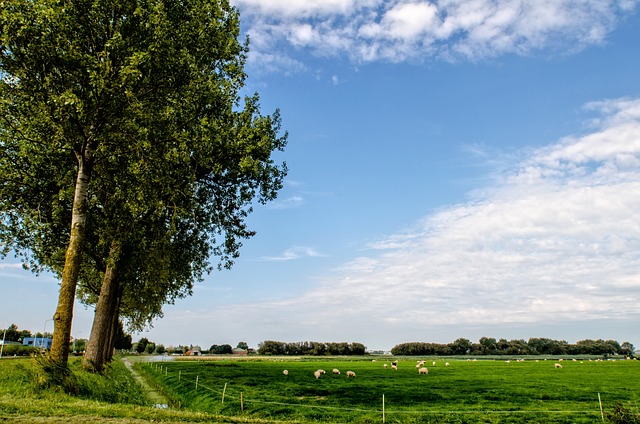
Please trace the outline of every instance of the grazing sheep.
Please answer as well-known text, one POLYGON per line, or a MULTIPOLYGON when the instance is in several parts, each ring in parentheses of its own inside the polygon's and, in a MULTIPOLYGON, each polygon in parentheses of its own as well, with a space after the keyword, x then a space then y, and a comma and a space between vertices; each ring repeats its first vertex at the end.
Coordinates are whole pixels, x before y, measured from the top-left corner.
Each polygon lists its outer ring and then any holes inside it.
POLYGON ((392 362, 392 366, 393 365, 397 366, 398 362, 397 360, 396 360, 392 362))
POLYGON ((428 374, 428 369, 425 367, 423 367, 419 369, 419 374, 428 374))
POLYGON ((449 367, 450 365, 447 361, 445 364, 446 367, 449 367))
POLYGON ((432 364, 434 367, 436 365, 436 361, 433 361, 432 364))
POLYGON ((325 370, 319 369, 318 368, 318 372, 321 374, 325 374, 327 372, 325 370))
POLYGON ((554 364, 555 368, 563 368, 561 364, 560 363, 556 363, 554 364))
POLYGON ((283 370, 283 375, 288 376, 288 370, 284 369, 286 370, 283 370))
POLYGON ((332 371, 333 374, 335 374, 339 375, 340 373, 340 371, 339 370, 334 368, 332 371))
POLYGON ((397 366, 396 365, 392 365, 391 367, 393 370, 397 370, 397 366))
POLYGON ((423 366, 425 365, 425 361, 423 360, 421 361, 419 361, 418 364, 419 366, 423 366))
POLYGON ((315 371, 314 374, 315 378, 318 379, 320 378, 321 374, 319 371, 315 371))
POLYGON ((351 371, 347 371, 346 374, 347 378, 352 377, 354 377, 355 379, 356 375, 355 372, 351 371))
POLYGON ((389 366, 385 363, 383 366, 385 369, 389 366))

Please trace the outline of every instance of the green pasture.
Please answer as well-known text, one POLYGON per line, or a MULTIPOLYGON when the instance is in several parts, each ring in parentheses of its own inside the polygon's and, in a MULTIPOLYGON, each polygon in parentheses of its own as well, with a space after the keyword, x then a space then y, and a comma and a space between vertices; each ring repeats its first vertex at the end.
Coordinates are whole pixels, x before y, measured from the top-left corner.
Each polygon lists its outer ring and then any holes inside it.
POLYGON ((554 367, 555 360, 527 360, 523 362, 498 360, 425 359, 429 375, 419 375, 416 365, 418 359, 400 358, 397 371, 391 369, 389 360, 326 358, 286 359, 172 361, 137 364, 137 368, 148 376, 171 401, 173 407, 225 416, 305 422, 371 423, 376 422, 403 423, 602 423, 599 395, 605 412, 613 410, 617 401, 638 414, 640 402, 640 361, 614 361, 564 360, 561 369, 554 367), (317 380, 312 373, 321 368, 327 372, 317 380), (346 371, 356 372, 356 378, 346 378, 346 371), (341 375, 332 374, 333 368, 340 369, 341 375))

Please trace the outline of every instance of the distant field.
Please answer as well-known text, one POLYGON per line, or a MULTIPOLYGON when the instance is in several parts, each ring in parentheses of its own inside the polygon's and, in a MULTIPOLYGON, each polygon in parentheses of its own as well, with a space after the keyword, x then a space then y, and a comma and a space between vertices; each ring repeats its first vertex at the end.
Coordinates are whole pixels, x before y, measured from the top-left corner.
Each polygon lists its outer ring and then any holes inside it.
POLYGON ((397 371, 382 366, 391 360, 324 358, 282 358, 245 360, 219 359, 211 360, 141 363, 136 366, 155 381, 176 407, 226 416, 306 422, 370 423, 375 422, 406 423, 602 423, 599 395, 606 415, 619 402, 636 413, 640 410, 640 362, 623 360, 613 361, 563 360, 561 369, 553 366, 558 360, 529 360, 507 363, 504 359, 471 361, 451 359, 400 358, 397 371), (417 359, 425 359, 429 375, 419 375, 416 366, 417 359), (317 380, 313 374, 318 368, 327 372, 317 380), (346 377, 346 371, 354 371, 357 377, 350 379, 346 377), (334 368, 341 370, 341 375, 331 374, 334 368))

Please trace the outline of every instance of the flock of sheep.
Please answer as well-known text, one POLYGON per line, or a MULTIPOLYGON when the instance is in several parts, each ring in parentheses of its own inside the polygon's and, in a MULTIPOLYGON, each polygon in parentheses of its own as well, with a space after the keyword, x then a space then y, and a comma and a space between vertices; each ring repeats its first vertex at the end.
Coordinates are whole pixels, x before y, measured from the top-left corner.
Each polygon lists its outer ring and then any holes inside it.
MULTIPOLYGON (((321 375, 326 374, 326 370, 319 369, 314 372, 315 379, 319 379, 321 375)), ((355 378, 356 374, 352 371, 347 371, 346 374, 347 378, 355 378)), ((337 375, 341 374, 340 370, 339 370, 335 368, 332 371, 332 373, 337 375)), ((289 373, 287 369, 283 370, 283 375, 288 376, 289 373)))
MULTIPOLYGON (((428 368, 424 367, 425 361, 419 361, 415 368, 418 368, 418 374, 428 374, 428 368)), ((326 374, 326 371, 322 369, 317 369, 319 370, 314 371, 314 378, 319 379, 322 375, 326 374)), ((347 371, 346 374, 347 378, 356 378, 356 373, 352 371, 347 371)), ((397 370, 398 362, 396 359, 395 361, 391 362, 391 369, 397 370)), ((340 375, 341 373, 339 369, 335 368, 332 370, 332 374, 340 375)), ((284 376, 288 376, 289 371, 285 369, 282 373, 284 376)), ((385 369, 388 368, 388 364, 385 363, 383 366, 385 369)), ((450 366, 449 362, 445 362, 445 366, 450 366)), ((433 364, 435 367, 436 363, 434 360, 433 364)), ((377 360, 373 360, 374 363, 377 360)))
MULTIPOLYGON (((418 374, 423 375, 421 374, 427 375, 429 371, 425 366, 426 361, 422 360, 418 360, 415 367, 418 371, 418 374)), ((326 374, 326 371, 322 369, 318 369, 313 373, 316 379, 319 379, 322 375, 326 374)), ((391 362, 391 370, 398 370, 398 360, 396 360, 391 362)), ((356 378, 356 373, 352 371, 347 371, 346 374, 347 378, 356 378)), ((334 368, 332 371, 333 374, 340 375, 341 373, 339 369, 334 368)), ((556 362, 554 365, 555 368, 562 368, 562 364, 556 362)), ((288 376, 289 372, 287 369, 283 370, 283 375, 288 376)), ((445 362, 444 366, 448 367, 450 366, 450 362, 445 362)), ((386 370, 389 366, 386 362, 383 366, 386 370)), ((524 362, 524 359, 518 359, 517 362, 524 362)), ((434 367, 437 363, 433 360, 432 364, 434 367)), ((508 364, 512 361, 508 360, 507 359, 506 363, 508 364)), ((372 362, 376 362, 375 358, 372 362)), ((472 360, 476 362, 476 359, 472 360)), ((561 358, 560 361, 564 361, 561 358)), ((577 361, 574 358, 573 361, 577 361)))

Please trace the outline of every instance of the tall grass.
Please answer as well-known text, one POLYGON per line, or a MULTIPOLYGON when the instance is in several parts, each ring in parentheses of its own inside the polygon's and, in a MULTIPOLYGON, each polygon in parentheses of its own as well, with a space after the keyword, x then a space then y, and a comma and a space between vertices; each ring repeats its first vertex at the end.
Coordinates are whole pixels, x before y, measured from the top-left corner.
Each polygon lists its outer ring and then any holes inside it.
MULTIPOLYGON (((42 370, 40 361, 30 358, 1 358, 0 363, 0 422, 11 421, 34 423, 56 423, 75 424, 91 422, 92 424, 109 423, 136 423, 159 422, 167 423, 200 422, 219 422, 216 417, 210 414, 171 410, 156 409, 146 406, 150 403, 125 366, 118 359, 102 374, 93 374, 82 371, 79 358, 71 358, 70 364, 72 379, 75 388, 73 395, 58 388, 49 387, 41 381, 42 370)), ((225 419, 225 422, 249 422, 245 420, 225 419)))

